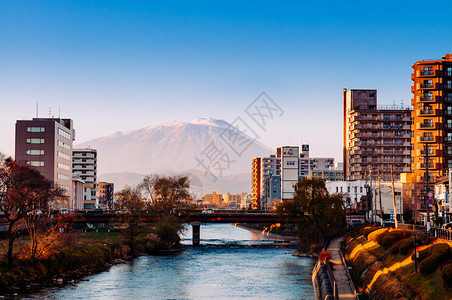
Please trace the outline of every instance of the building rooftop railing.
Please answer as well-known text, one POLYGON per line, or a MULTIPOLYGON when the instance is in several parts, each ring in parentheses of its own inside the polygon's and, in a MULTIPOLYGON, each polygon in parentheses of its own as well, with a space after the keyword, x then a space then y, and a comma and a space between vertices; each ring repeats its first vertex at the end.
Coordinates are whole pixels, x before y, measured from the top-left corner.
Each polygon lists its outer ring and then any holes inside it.
POLYGON ((409 105, 407 106, 394 104, 392 105, 381 105, 377 106, 377 110, 413 110, 413 106, 409 105))

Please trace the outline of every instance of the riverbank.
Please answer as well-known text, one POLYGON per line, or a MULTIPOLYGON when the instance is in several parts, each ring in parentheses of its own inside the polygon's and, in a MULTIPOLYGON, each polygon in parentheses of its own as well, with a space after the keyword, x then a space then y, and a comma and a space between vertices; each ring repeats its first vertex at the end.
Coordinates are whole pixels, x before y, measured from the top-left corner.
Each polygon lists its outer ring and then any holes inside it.
POLYGON ((417 235, 416 240, 417 245, 416 250, 419 256, 415 266, 414 239, 410 231, 373 227, 361 228, 359 233, 347 238, 344 248, 345 258, 348 264, 353 268, 351 272, 354 282, 358 284, 357 290, 361 293, 365 293, 371 299, 393 299, 397 298, 410 299, 452 299, 452 261, 451 242, 449 241, 424 235, 417 235), (417 273, 415 269, 417 264, 417 273))
POLYGON ((180 246, 173 248, 154 234, 149 233, 140 235, 136 239, 134 256, 128 240, 116 230, 111 232, 71 233, 64 234, 58 244, 46 255, 39 259, 31 260, 26 256, 24 251, 28 243, 23 241, 18 245, 15 255, 16 259, 12 269, 6 268, 5 262, 0 262, 0 294, 8 298, 20 294, 33 292, 47 286, 58 286, 79 281, 85 276, 107 270, 113 265, 124 262, 142 254, 159 254, 163 251, 176 250, 180 251, 184 247, 180 246))

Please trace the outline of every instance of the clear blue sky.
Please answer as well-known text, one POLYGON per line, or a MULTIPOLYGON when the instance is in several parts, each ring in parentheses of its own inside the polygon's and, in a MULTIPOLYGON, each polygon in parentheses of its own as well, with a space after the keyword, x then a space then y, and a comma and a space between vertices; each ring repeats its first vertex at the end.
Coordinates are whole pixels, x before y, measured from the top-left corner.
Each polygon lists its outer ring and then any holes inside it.
POLYGON ((260 141, 272 148, 284 144, 310 143, 312 156, 333 157, 342 161, 342 88, 377 88, 379 104, 410 103, 411 66, 416 60, 439 58, 452 50, 452 19, 442 12, 450 6, 450 2, 400 1, 256 1, 252 2, 236 1, 6 1, 0 3, 0 151, 14 155, 14 125, 16 119, 29 119, 35 116, 37 98, 39 102, 39 117, 48 116, 49 107, 56 117, 60 106, 61 117, 74 119, 78 143, 119 131, 125 131, 176 120, 185 121, 207 116, 233 121, 264 90, 285 111, 283 117, 271 122, 271 128, 261 135, 260 141))

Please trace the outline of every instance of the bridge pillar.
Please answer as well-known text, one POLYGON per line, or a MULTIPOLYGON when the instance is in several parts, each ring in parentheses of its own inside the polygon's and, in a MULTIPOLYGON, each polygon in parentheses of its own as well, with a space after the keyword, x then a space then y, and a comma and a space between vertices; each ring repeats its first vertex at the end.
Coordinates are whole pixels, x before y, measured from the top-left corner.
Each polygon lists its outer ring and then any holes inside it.
POLYGON ((192 227, 193 237, 193 245, 200 245, 200 227, 201 223, 196 221, 191 223, 192 227))

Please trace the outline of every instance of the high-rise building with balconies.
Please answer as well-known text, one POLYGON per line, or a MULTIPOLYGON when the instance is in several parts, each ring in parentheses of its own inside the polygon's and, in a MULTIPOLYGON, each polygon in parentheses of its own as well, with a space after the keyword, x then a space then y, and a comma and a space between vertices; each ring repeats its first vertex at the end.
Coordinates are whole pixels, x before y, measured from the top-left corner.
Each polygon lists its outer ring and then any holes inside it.
POLYGON ((93 149, 73 149, 72 165, 73 175, 74 177, 79 178, 85 182, 84 187, 84 209, 93 209, 98 207, 98 193, 97 170, 97 150, 93 149))
POLYGON ((413 85, 411 89, 413 94, 412 103, 414 109, 412 113, 413 122, 412 127, 413 135, 412 139, 413 147, 413 162, 414 180, 416 183, 425 182, 426 163, 425 158, 428 150, 429 164, 428 163, 429 174, 429 179, 434 180, 447 174, 449 168, 452 168, 452 54, 446 54, 442 60, 429 60, 417 61, 413 66, 413 71, 412 75, 413 85))
POLYGON ((382 181, 391 180, 391 164, 393 168, 394 179, 398 181, 401 173, 411 172, 411 108, 399 106, 377 106, 377 90, 343 89, 343 129, 344 149, 343 147, 344 180, 350 180, 377 179, 378 172, 382 181))
MULTIPOLYGON (((452 54, 446 54, 442 59, 434 60, 426 60, 418 61, 412 66, 413 72, 411 76, 413 83, 411 89, 413 96, 411 102, 414 108, 412 114, 413 122, 412 127, 413 135, 412 139, 413 147, 412 152, 413 162, 412 166, 413 172, 413 211, 426 211, 427 189, 427 171, 430 184, 444 179, 452 165, 452 54)), ((431 185, 429 191, 433 190, 431 185)))

